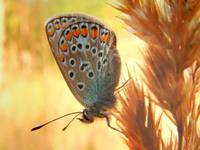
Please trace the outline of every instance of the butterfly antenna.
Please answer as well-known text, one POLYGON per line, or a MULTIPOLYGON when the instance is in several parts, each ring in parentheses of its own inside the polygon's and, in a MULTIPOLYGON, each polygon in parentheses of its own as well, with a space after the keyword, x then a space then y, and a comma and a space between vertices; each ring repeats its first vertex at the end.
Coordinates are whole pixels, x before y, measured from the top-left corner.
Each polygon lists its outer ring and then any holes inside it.
POLYGON ((73 120, 79 116, 82 112, 79 113, 70 120, 70 122, 61 130, 65 131, 68 127, 73 121, 73 120))
POLYGON ((75 116, 77 116, 83 112, 71 112, 73 113, 69 113, 62 116, 54 119, 43 124, 35 127, 30 130, 33 131, 34 131, 39 129, 45 126, 50 123, 60 119, 67 116, 75 114, 79 114, 75 116))

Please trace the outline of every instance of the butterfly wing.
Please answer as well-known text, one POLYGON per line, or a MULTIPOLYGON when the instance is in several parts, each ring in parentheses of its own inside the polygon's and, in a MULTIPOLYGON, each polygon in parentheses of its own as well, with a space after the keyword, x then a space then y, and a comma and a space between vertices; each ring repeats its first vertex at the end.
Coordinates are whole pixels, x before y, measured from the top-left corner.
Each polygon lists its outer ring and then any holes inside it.
POLYGON ((85 100, 87 104, 90 104, 90 107, 94 107, 95 110, 100 110, 105 109, 112 106, 113 105, 115 101, 114 92, 115 88, 117 85, 119 80, 121 67, 121 62, 120 57, 116 48, 116 37, 114 33, 106 28, 100 26, 100 30, 99 39, 97 39, 97 43, 94 45, 98 47, 97 52, 93 60, 91 60, 94 64, 93 68, 95 76, 94 80, 92 80, 88 86, 87 91, 87 92, 84 97, 85 100))
POLYGON ((108 29, 96 19, 85 15, 79 14, 72 14, 68 15, 65 15, 54 17, 47 22, 45 26, 48 40, 53 53, 55 58, 62 73, 69 87, 74 95, 83 106, 88 107, 104 107, 111 105, 113 102, 113 95, 114 89, 117 84, 119 79, 120 69, 120 59, 118 53, 116 49, 116 38, 114 33, 108 29))

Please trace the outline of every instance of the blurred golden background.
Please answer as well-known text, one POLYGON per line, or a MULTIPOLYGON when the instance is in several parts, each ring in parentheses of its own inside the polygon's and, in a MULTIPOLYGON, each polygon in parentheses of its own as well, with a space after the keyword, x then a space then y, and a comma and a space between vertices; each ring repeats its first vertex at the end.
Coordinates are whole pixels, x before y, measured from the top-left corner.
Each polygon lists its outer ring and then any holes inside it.
POLYGON ((48 44, 44 30, 44 23, 46 19, 56 14, 74 12, 83 12, 97 17, 109 27, 115 31, 118 39, 118 48, 123 62, 122 81, 123 77, 126 73, 126 63, 132 69, 137 62, 142 63, 141 56, 139 52, 139 40, 135 38, 125 29, 126 27, 118 17, 122 16, 120 13, 110 6, 103 0, 38 0, 0 0, 0 65, 0 116, 1 120, 0 135, 0 150, 13 150, 17 149, 24 150, 85 150, 124 150, 128 149, 121 136, 107 127, 105 120, 97 120, 93 123, 88 125, 82 123, 78 121, 74 121, 64 133, 61 129, 68 123, 71 117, 64 118, 35 132, 30 132, 31 128, 61 115, 75 111, 79 111, 84 108, 76 101, 64 80, 56 64, 48 44))

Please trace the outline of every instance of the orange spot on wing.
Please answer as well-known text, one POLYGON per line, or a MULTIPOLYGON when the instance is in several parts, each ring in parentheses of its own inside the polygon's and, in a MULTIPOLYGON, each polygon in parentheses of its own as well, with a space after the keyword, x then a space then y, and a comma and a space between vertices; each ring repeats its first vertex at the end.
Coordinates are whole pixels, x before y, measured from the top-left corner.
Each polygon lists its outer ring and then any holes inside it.
POLYGON ((56 28, 57 30, 61 28, 61 25, 60 24, 56 24, 55 26, 55 30, 56 28))
POLYGON ((108 41, 109 35, 108 34, 104 35, 106 34, 102 35, 100 39, 102 40, 100 41, 107 42, 108 41))
POLYGON ((78 37, 80 33, 80 31, 81 30, 77 29, 73 31, 74 36, 78 37))
POLYGON ((53 36, 55 31, 56 30, 52 29, 48 31, 47 32, 49 36, 53 36))
POLYGON ((60 54, 58 57, 58 60, 62 62, 64 62, 64 54, 60 54))
POLYGON ((65 43, 60 45, 60 48, 61 50, 66 52, 67 50, 68 52, 69 47, 67 43, 65 41, 65 43))
POLYGON ((99 33, 97 29, 92 29, 91 32, 91 38, 93 38, 93 39, 97 37, 99 33))
POLYGON ((109 37, 108 33, 107 35, 104 36, 104 42, 107 42, 109 37))
POLYGON ((52 23, 49 23, 46 27, 46 31, 48 36, 53 36, 55 32, 55 29, 52 23))
POLYGON ((67 34, 66 35, 65 39, 68 41, 70 41, 72 37, 72 32, 70 32, 67 34))
POLYGON ((83 28, 82 30, 81 28, 81 34, 82 36, 86 36, 88 33, 88 29, 87 28, 83 28))

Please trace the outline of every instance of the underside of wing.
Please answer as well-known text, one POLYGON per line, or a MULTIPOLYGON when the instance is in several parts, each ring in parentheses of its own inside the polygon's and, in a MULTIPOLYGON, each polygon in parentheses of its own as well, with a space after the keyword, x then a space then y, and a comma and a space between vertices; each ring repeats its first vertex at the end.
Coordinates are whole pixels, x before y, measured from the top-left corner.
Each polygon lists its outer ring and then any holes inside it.
POLYGON ((52 18, 47 22, 45 27, 48 39, 50 45, 55 58, 62 73, 69 87, 74 95, 83 106, 88 107, 92 107, 96 105, 98 107, 103 106, 107 106, 111 105, 113 97, 113 93, 119 79, 120 65, 120 59, 118 53, 116 49, 116 38, 114 32, 113 32, 107 28, 97 20, 91 17, 85 15, 79 14, 72 14, 68 15, 63 15, 52 18), (103 99, 107 99, 107 101, 103 101, 103 99))

